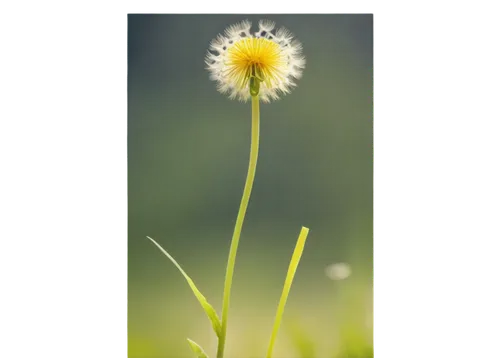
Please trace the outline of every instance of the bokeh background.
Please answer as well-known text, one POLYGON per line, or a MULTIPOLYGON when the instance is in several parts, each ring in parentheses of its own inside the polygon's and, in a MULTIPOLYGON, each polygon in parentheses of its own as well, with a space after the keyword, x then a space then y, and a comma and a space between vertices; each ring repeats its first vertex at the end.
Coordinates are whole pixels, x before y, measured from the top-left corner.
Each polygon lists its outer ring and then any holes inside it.
POLYGON ((128 18, 128 320, 129 358, 193 357, 185 337, 198 342, 213 358, 217 343, 205 314, 178 270, 145 236, 153 237, 178 260, 216 310, 220 313, 225 270, 231 237, 247 171, 250 140, 250 105, 232 101, 217 92, 205 69, 204 58, 209 42, 229 25, 248 18, 255 24, 264 17, 286 27, 303 43, 307 64, 297 88, 279 101, 261 105, 261 143, 255 183, 242 234, 236 266, 228 329, 227 358, 264 357, 287 269, 301 226, 310 227, 308 241, 288 300, 274 358, 372 357, 373 216, 373 16, 369 14, 329 15, 132 15, 128 18), (334 281, 331 264, 346 263, 351 271, 348 278, 334 281))

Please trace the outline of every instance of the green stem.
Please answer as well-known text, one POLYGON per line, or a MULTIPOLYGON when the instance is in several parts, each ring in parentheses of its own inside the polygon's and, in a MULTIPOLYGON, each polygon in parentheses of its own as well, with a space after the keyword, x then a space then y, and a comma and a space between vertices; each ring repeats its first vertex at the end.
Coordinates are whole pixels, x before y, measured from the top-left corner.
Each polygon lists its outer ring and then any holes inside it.
POLYGON ((252 96, 252 128, 251 141, 250 158, 247 176, 242 198, 231 243, 225 278, 222 313, 222 320, 221 329, 218 342, 217 354, 217 358, 223 358, 226 338, 228 314, 230 299, 230 295, 236 256, 242 227, 249 201, 254 180, 258 156, 259 138, 259 123, 260 119, 259 108, 259 96, 252 96))

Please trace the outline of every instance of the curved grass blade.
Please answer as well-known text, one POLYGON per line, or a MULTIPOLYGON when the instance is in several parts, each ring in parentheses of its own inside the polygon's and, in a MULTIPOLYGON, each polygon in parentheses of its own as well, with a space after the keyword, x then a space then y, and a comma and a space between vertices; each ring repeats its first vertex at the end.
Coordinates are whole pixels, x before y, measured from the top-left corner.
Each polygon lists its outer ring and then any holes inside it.
POLYGON ((197 358, 209 358, 207 354, 204 352, 203 348, 193 341, 188 338, 187 339, 187 340, 193 352, 196 354, 197 358))
POLYGON ((298 238, 289 266, 282 293, 279 303, 274 324, 269 346, 266 357, 271 358, 274 346, 276 340, 284 310, 293 280, 296 271, 304 248, 309 229, 303 226, 298 238))
POLYGON ((182 274, 186 280, 193 292, 196 297, 205 311, 212 324, 214 330, 218 338, 220 333, 221 327, 221 323, 219 318, 215 310, 208 302, 201 292, 197 288, 193 281, 185 272, 172 256, 165 250, 154 240, 148 236, 146 237, 153 242, 170 260, 178 269, 182 274))

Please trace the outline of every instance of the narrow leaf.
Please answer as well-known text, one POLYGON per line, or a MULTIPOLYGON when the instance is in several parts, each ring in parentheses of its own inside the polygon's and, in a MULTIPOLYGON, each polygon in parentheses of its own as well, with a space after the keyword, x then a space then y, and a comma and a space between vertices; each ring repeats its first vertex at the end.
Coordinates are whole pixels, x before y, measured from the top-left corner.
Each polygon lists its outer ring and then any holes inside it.
POLYGON ((298 238, 289 266, 282 293, 279 303, 274 324, 270 342, 267 353, 266 357, 271 358, 274 346, 276 340, 284 310, 293 280, 296 271, 304 248, 309 229, 303 226, 298 238))
POLYGON ((196 354, 197 358, 208 358, 208 355, 204 352, 203 348, 193 341, 188 338, 187 339, 187 340, 193 352, 196 354))
POLYGON ((212 324, 214 330, 217 336, 219 336, 221 328, 221 323, 219 318, 214 308, 210 305, 206 299, 198 289, 191 278, 190 278, 172 256, 157 243, 156 241, 149 237, 146 237, 149 239, 163 252, 178 269, 182 274, 186 280, 193 292, 196 297, 205 311, 212 324))

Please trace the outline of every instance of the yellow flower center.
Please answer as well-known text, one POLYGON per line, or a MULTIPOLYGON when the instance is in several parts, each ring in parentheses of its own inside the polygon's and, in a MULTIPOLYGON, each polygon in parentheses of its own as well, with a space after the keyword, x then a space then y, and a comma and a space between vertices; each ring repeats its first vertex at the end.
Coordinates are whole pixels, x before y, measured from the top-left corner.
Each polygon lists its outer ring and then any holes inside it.
POLYGON ((227 74, 238 87, 242 89, 248 86, 250 81, 250 88, 252 96, 258 94, 260 82, 264 82, 269 89, 274 84, 284 79, 283 70, 286 65, 285 59, 278 44, 270 40, 263 38, 245 38, 235 42, 233 46, 229 48, 227 58, 226 69, 227 67, 227 74))

